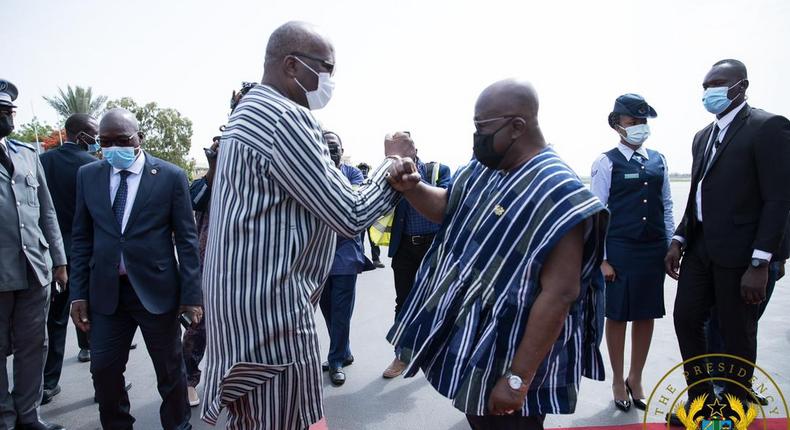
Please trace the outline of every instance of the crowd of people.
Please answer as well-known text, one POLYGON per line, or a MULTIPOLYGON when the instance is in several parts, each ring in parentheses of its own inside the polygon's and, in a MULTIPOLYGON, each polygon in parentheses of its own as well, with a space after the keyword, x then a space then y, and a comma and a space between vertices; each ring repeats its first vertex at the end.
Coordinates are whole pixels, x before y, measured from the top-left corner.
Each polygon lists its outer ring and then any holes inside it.
POLYGON ((714 375, 692 371, 704 353, 723 353, 756 362, 758 323, 790 252, 790 235, 786 235, 790 205, 790 121, 746 104, 747 72, 742 62, 728 58, 714 64, 703 80, 703 106, 715 117, 694 136, 691 188, 681 223, 675 227, 667 158, 645 145, 656 110, 640 94, 618 96, 607 121, 617 145, 594 160, 589 188, 545 140, 538 121, 539 102, 536 90, 528 81, 505 79, 484 88, 474 107, 473 158, 454 173, 444 164, 422 160, 409 131, 394 132, 385 138, 383 160, 373 165, 345 163, 341 135, 323 128, 310 112, 328 105, 334 89, 334 47, 318 27, 291 21, 274 30, 267 45, 262 82, 233 93, 229 122, 206 150, 207 174, 189 184, 183 170, 144 151, 144 136, 133 113, 114 108, 97 118, 75 113, 65 122, 66 142, 38 157, 35 147, 11 139, 18 91, 12 83, 0 79, 0 284, 0 429, 62 429, 39 418, 39 407, 58 395, 69 314, 79 333, 80 361, 88 361, 103 429, 131 429, 134 423, 124 373, 135 333, 139 327, 154 368, 161 398, 160 421, 164 429, 190 429, 190 407, 201 403, 196 386, 204 384, 201 418, 212 425, 227 410, 226 429, 304 430, 322 418, 322 370, 336 387, 346 383, 345 367, 355 362, 349 341, 358 273, 383 266, 377 242, 369 238, 372 261, 365 256, 365 231, 382 217, 389 216, 387 231, 395 289, 394 323, 386 337, 394 347, 394 359, 382 372, 384 379, 423 373, 428 382, 466 416, 472 429, 542 429, 545 415, 574 413, 582 376, 603 381, 606 367, 599 348, 605 336, 610 358, 613 405, 621 411, 646 408, 644 375, 655 319, 665 316, 664 282, 667 275, 679 281, 672 317, 687 376, 689 401, 700 396, 734 395, 744 403, 765 401, 750 388, 754 367, 726 384, 707 380, 714 375), (331 342, 323 362, 314 318, 320 306, 331 342), (628 323, 632 325, 630 370, 624 371, 625 336, 628 323), (13 355, 13 391, 9 393, 6 357, 13 355))

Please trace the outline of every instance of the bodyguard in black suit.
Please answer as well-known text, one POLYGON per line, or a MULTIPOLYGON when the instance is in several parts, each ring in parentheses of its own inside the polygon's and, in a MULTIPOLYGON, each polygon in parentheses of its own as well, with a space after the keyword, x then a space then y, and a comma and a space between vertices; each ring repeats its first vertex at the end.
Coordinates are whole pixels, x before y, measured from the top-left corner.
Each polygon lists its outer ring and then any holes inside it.
POLYGON ((202 317, 202 302, 197 237, 186 176, 178 167, 145 153, 140 147, 142 139, 135 117, 126 109, 113 109, 104 115, 100 124, 98 140, 105 160, 82 167, 77 175, 77 195, 72 237, 72 254, 71 317, 79 328, 91 331, 91 368, 102 426, 106 429, 131 429, 134 421, 129 412, 129 399, 124 387, 124 372, 133 335, 139 325, 157 376, 158 391, 163 400, 160 410, 161 425, 165 429, 190 429, 186 379, 180 339, 178 316, 186 312, 196 326, 202 317))
MULTIPOLYGON (((65 122, 66 140, 61 146, 41 154, 40 159, 57 215, 60 231, 63 238, 67 260, 69 260, 71 247, 71 233, 76 197, 76 180, 78 168, 97 160, 88 151, 90 145, 95 145, 95 138, 98 133, 98 122, 90 115, 79 113, 70 116, 65 122)), ((53 290, 47 323, 47 330, 49 342, 47 358, 44 370, 44 380, 42 404, 48 404, 60 391, 59 381, 61 374, 69 316, 69 296, 67 288, 61 292, 53 290)), ((80 349, 89 349, 86 332, 76 330, 80 349)))
MULTIPOLYGON (((761 301, 765 300, 770 261, 783 259, 782 242, 790 210, 790 121, 783 117, 750 107, 745 101, 748 83, 745 65, 737 60, 724 60, 715 64, 704 79, 705 94, 703 99, 706 109, 716 115, 714 122, 697 133, 693 142, 692 184, 685 213, 665 260, 667 273, 679 281, 674 311, 674 321, 682 357, 686 360, 706 353, 706 339, 703 327, 712 306, 716 307, 726 353, 738 356, 752 363, 756 361, 757 323, 761 301)), ((708 377, 703 363, 698 360, 685 365, 690 400, 711 390, 708 383, 692 384, 708 377)), ((745 368, 745 372, 725 375, 744 385, 747 389, 729 383, 725 390, 745 401, 752 401, 749 391, 754 368, 737 361, 735 369, 745 368)))

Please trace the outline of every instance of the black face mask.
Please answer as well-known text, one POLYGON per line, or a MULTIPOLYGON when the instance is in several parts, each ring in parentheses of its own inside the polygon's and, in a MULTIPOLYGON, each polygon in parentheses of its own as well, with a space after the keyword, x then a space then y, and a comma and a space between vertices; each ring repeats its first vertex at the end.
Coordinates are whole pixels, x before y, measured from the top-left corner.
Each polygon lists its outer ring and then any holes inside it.
POLYGON ((0 138, 4 138, 11 134, 14 129, 14 125, 12 116, 8 115, 0 114, 0 138))
POLYGON ((505 156, 515 141, 513 138, 504 153, 500 154, 497 153, 494 148, 494 139, 496 134, 509 125, 513 118, 509 118, 508 121, 492 133, 488 134, 482 134, 475 131, 474 135, 473 152, 476 159, 487 168, 493 169, 497 169, 505 156))
POLYGON ((338 144, 329 143, 328 145, 329 149, 330 157, 336 167, 340 167, 341 155, 340 148, 338 144))

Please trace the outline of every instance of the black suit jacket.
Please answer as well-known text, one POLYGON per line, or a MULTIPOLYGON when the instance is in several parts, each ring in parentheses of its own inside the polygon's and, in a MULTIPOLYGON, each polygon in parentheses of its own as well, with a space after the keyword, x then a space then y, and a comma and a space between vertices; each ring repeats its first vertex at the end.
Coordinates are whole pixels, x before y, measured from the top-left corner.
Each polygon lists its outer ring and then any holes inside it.
MULTIPOLYGON (((783 240, 790 212, 790 122, 787 118, 769 113, 746 105, 731 123, 702 182, 702 211, 705 245, 712 261, 720 266, 734 268, 748 266, 754 248, 774 254, 774 259, 786 258, 787 245, 783 240)), ((696 189, 704 172, 703 160, 707 144, 713 128, 713 123, 695 134, 692 148, 693 152, 692 184, 683 219, 675 233, 691 242, 699 225, 696 216, 696 189)))
POLYGON ((55 208, 67 258, 70 256, 71 244, 71 232, 75 208, 77 172, 81 166, 98 160, 77 144, 67 143, 41 154, 40 159, 55 208))
POLYGON ((113 170, 107 161, 85 165, 78 171, 76 207, 72 232, 73 245, 71 259, 70 300, 87 299, 92 311, 109 315, 115 312, 119 298, 119 266, 122 250, 128 277, 143 306, 154 315, 172 312, 179 305, 202 305, 201 275, 198 257, 198 244, 187 180, 183 170, 172 164, 156 158, 146 152, 146 160, 136 197, 124 233, 113 215, 110 198, 110 176, 113 170))

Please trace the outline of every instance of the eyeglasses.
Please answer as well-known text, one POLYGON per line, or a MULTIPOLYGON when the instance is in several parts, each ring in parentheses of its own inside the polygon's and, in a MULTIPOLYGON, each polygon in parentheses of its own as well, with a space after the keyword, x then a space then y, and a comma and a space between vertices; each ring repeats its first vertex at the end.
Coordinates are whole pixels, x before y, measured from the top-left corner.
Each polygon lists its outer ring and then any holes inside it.
POLYGON ((319 63, 326 71, 330 73, 330 77, 334 74, 334 70, 335 66, 334 64, 326 60, 319 58, 306 54, 299 52, 295 51, 288 54, 292 56, 299 57, 309 59, 319 63))
POLYGON ((488 124, 505 119, 519 118, 521 115, 505 115, 497 117, 487 119, 477 120, 473 120, 476 130, 478 130, 488 124))
POLYGON ((130 146, 130 144, 138 134, 138 131, 128 136, 124 137, 109 138, 107 137, 97 136, 94 141, 102 147, 121 146, 130 146))

